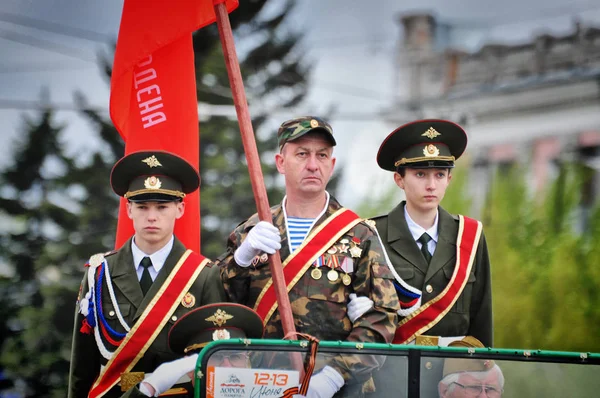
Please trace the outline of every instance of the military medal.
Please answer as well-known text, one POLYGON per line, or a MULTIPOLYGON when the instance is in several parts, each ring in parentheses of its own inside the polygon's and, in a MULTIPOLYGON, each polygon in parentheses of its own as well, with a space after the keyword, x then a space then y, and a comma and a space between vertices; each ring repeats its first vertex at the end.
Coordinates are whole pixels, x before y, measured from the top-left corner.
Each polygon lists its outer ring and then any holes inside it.
POLYGON ((190 308, 194 306, 195 302, 195 297, 189 292, 187 292, 182 299, 181 304, 183 306, 186 308, 190 308))
POLYGON ((343 285, 348 286, 351 284, 351 278, 349 274, 344 274, 346 273, 342 274, 342 281, 343 285))
POLYGON ((327 274, 327 278, 332 282, 336 281, 337 280, 339 276, 337 271, 333 269, 331 269, 327 274))
POLYGON ((268 255, 265 253, 264 253, 260 256, 259 261, 263 264, 264 264, 268 262, 268 255))
POLYGON ((318 268, 313 268, 310 274, 313 279, 318 280, 320 279, 322 275, 322 271, 318 268))
POLYGON ((350 255, 355 258, 359 258, 360 257, 362 253, 362 249, 361 248, 357 246, 353 246, 349 251, 350 251, 350 255))

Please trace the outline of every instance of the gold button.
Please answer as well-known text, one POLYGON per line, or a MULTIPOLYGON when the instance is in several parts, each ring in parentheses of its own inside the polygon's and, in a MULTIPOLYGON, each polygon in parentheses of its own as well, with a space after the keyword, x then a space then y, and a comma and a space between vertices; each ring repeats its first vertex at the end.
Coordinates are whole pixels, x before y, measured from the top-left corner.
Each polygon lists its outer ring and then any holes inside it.
POLYGON ((427 293, 432 293, 433 291, 433 287, 431 285, 427 285, 425 289, 427 293))
POLYGON ((425 363, 425 368, 429 370, 432 369, 432 363, 429 361, 425 363))
POLYGON ((109 312, 109 316, 113 317, 114 315, 115 317, 115 311, 110 310, 112 311, 109 312))
POLYGON ((176 315, 174 315, 171 317, 172 321, 177 321, 177 319, 178 319, 176 315))

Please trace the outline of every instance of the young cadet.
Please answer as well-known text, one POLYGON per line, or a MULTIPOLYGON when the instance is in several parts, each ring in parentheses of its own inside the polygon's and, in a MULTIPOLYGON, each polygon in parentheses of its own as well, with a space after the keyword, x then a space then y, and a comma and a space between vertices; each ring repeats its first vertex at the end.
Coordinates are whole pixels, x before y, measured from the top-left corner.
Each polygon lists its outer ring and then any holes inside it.
POLYGON ((391 133, 381 144, 377 157, 378 166, 394 173, 394 181, 404 191, 406 200, 402 202, 387 215, 374 218, 376 226, 394 268, 405 282, 422 291, 421 307, 401 321, 394 342, 407 343, 422 335, 433 336, 429 340, 425 337, 416 340, 436 345, 465 336, 474 336, 487 346, 493 345, 491 274, 487 246, 480 222, 461 215, 451 215, 440 206, 452 177, 451 170, 466 148, 467 138, 465 131, 457 124, 444 120, 420 120, 401 126, 391 133))
MULTIPOLYGON (((474 336, 489 347, 493 345, 492 308, 490 266, 486 242, 480 222, 464 216, 451 215, 439 205, 452 178, 451 170, 466 148, 467 138, 465 130, 448 120, 418 120, 401 126, 388 135, 379 148, 377 163, 382 169, 394 172, 394 181, 404 191, 406 199, 388 214, 373 219, 393 268, 403 281, 422 294, 412 311, 401 318, 393 342, 399 344, 439 345, 444 346, 465 336, 474 336)), ((382 369, 374 374, 375 384, 379 390, 389 391, 397 387, 396 371, 384 365, 382 369)), ((367 298, 358 296, 349 303, 349 311, 358 318, 372 306, 367 298)), ((401 303, 407 302, 415 291, 396 287, 401 303)), ((423 397, 438 396, 430 385, 421 390, 423 397)), ((441 375, 441 366, 435 363, 429 373, 441 375)))
MULTIPOLYGON (((285 178, 286 195, 281 203, 271 208, 273 224, 260 222, 256 214, 238 226, 229 237, 227 252, 218 260, 227 294, 230 300, 255 308, 265 323, 265 338, 280 338, 284 337, 273 289, 267 254, 279 249, 290 299, 296 331, 309 334, 322 340, 390 343, 397 325, 398 300, 393 285, 393 276, 386 262, 382 247, 374 230, 354 213, 342 207, 325 189, 334 171, 333 147, 336 143, 331 126, 318 117, 302 117, 283 122, 277 133, 279 152, 275 157, 277 169, 285 178), (347 311, 348 298, 353 292, 374 301, 374 307, 355 322, 350 321, 347 311)), ((347 357, 342 361, 332 361, 326 366, 314 371, 307 396, 331 397, 344 387, 340 394, 347 396, 358 396, 372 387, 370 380, 372 370, 380 365, 377 360, 347 357)))
MULTIPOLYGON (((467 336, 474 336, 487 346, 493 345, 491 282, 490 267, 487 246, 480 222, 461 215, 451 215, 439 205, 452 178, 451 170, 466 148, 467 138, 465 131, 458 125, 450 121, 433 119, 416 121, 397 128, 381 144, 377 157, 378 165, 382 168, 394 172, 394 181, 404 191, 406 199, 388 214, 373 219, 394 269, 406 283, 422 292, 420 307, 409 315, 400 320, 393 343, 404 344, 414 342, 423 345, 445 345, 454 340, 467 336)), ((366 308, 364 298, 358 297, 361 302, 359 313, 366 308)), ((353 301, 348 306, 354 310, 358 305, 353 301)), ((402 302, 406 296, 399 291, 399 296, 402 302)))
MULTIPOLYGON (((135 372, 142 380, 144 373, 153 372, 161 363, 177 359, 182 355, 170 351, 168 344, 168 330, 179 318, 195 308, 209 303, 226 301, 218 270, 208 259, 186 248, 173 234, 175 222, 185 214, 184 196, 199 188, 199 176, 194 167, 178 156, 162 151, 134 152, 119 160, 111 171, 111 185, 115 193, 128 199, 127 212, 136 232, 118 251, 93 255, 88 262, 76 307, 68 393, 68 397, 119 397, 122 393, 119 384, 122 377, 131 380, 130 373, 135 372)), ((150 392, 141 390, 150 397, 150 392)))
MULTIPOLYGON (((139 384, 129 388, 121 398, 146 397, 139 389, 149 390, 153 396, 165 396, 194 397, 194 392, 181 387, 172 388, 180 378, 186 376, 191 379, 193 384, 193 371, 196 365, 199 353, 209 342, 239 338, 260 339, 264 333, 262 320, 256 312, 249 308, 240 304, 223 302, 210 304, 191 310, 176 321, 169 331, 168 338, 169 347, 174 352, 182 356, 182 358, 161 364, 151 375, 145 375, 144 380, 139 384)), ((230 367, 251 367, 247 351, 228 351, 217 352, 211 355, 207 366, 230 367)), ((138 383, 135 378, 131 384, 138 383)))

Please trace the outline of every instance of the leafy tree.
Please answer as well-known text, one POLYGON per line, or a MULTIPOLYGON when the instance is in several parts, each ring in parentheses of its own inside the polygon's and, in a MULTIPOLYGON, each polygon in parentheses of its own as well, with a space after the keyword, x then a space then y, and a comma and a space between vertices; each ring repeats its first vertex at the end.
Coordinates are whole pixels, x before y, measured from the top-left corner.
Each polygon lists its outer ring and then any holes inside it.
MULTIPOLYGON (((600 283, 600 271, 597 265, 600 249, 595 243, 600 237, 600 203, 594 203, 582 193, 582 184, 594 177, 591 170, 579 164, 560 163, 557 179, 548 183, 546 191, 533 193, 526 179, 526 165, 516 166, 495 174, 481 215, 471 214, 483 221, 491 260, 495 343, 496 347, 509 348, 599 352, 600 345, 595 337, 600 324, 600 296, 597 287, 600 283), (590 210, 587 222, 581 222, 583 205, 590 210)), ((464 166, 453 171, 453 179, 441 206, 453 213, 469 214, 470 197, 467 191, 468 169, 464 166)), ((397 204, 398 188, 392 185, 390 192, 375 202, 371 199, 361 207, 361 215, 368 216, 388 211, 397 204)))

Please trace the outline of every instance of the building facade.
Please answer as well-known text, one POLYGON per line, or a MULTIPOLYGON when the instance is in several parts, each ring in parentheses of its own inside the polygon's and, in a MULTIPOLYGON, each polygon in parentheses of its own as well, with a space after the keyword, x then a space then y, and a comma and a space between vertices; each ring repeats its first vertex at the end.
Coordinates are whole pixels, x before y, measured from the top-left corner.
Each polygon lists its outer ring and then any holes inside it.
POLYGON ((562 161, 580 162, 590 168, 595 176, 585 183, 582 207, 590 207, 600 192, 600 28, 574 23, 572 31, 562 36, 542 34, 525 43, 514 45, 487 43, 475 51, 466 51, 451 40, 452 26, 438 22, 433 16, 425 14, 402 15, 399 19, 403 33, 397 49, 397 95, 392 106, 383 112, 384 119, 389 122, 391 127, 419 118, 446 118, 462 124, 467 130, 469 137, 468 155, 475 173, 475 204, 481 205, 491 173, 514 163, 529 163, 531 191, 540 190, 556 173, 562 161))

